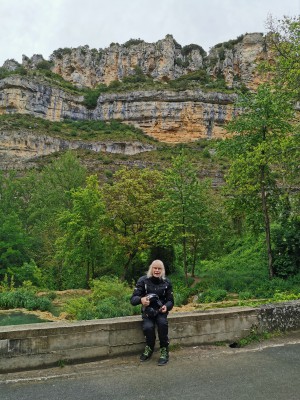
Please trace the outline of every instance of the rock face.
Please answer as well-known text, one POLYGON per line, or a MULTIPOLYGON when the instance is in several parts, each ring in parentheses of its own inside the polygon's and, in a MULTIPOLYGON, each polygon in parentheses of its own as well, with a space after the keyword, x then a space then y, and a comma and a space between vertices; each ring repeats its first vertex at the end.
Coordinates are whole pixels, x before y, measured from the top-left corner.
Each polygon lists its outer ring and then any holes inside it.
MULTIPOLYGON (((223 76, 227 84, 231 87, 240 81, 251 87, 255 76, 254 70, 259 60, 267 58, 266 39, 261 33, 253 33, 240 36, 239 40, 232 41, 212 47, 208 56, 201 46, 193 45, 182 47, 169 35, 155 43, 147 43, 141 40, 130 40, 122 45, 112 43, 107 49, 91 49, 87 46, 81 46, 77 48, 65 48, 54 51, 50 58, 52 71, 60 75, 66 80, 80 87, 94 87, 100 83, 108 84, 115 80, 121 80, 125 77, 134 73, 136 67, 140 68, 143 73, 159 81, 176 79, 183 75, 204 68, 214 77, 223 76)), ((27 69, 36 69, 39 63, 45 61, 41 55, 35 55, 30 58, 23 56, 23 66, 27 69)))
POLYGON ((132 124, 141 129, 150 136, 164 142, 184 142, 193 141, 202 138, 218 138, 224 136, 223 124, 232 118, 234 95, 212 92, 204 92, 200 90, 174 91, 138 91, 134 92, 100 95, 95 110, 87 110, 83 103, 83 97, 71 95, 59 89, 46 86, 28 79, 17 76, 11 76, 0 81, 0 113, 14 113, 29 114, 54 121, 59 121, 66 118, 76 120, 86 120, 93 119, 106 121, 117 119, 123 122, 132 124))
POLYGON ((99 97, 97 106, 93 114, 93 118, 102 120, 117 119, 130 123, 140 128, 150 136, 164 142, 187 142, 196 140, 200 138, 217 138, 224 137, 224 131, 223 126, 225 122, 231 119, 233 110, 233 104, 236 95, 231 95, 213 92, 206 93, 200 90, 188 90, 179 92, 167 91, 152 91, 111 94, 103 95, 99 97))
POLYGON ((133 73, 136 67, 141 68, 142 72, 158 80, 169 79, 174 79, 182 75, 203 67, 203 50, 198 45, 199 48, 192 49, 183 54, 181 46, 177 44, 171 35, 167 35, 164 39, 154 43, 146 43, 140 40, 134 41, 129 41, 123 45, 115 44, 111 44, 110 47, 103 50, 90 49, 86 46, 73 49, 63 49, 55 51, 50 58, 53 63, 52 71, 60 75, 65 79, 74 83, 80 86, 93 87, 99 83, 103 83, 107 84, 115 80, 121 80, 125 77, 133 73))
MULTIPOLYGON (((204 138, 218 138, 224 136, 224 123, 232 118, 235 95, 197 90, 172 91, 168 90, 156 90, 103 94, 99 97, 95 110, 88 110, 84 105, 84 97, 71 94, 48 83, 17 75, 12 75, 0 80, 0 114, 9 113, 29 114, 54 121, 65 119, 84 120, 95 119, 104 120, 117 119, 140 128, 148 135, 165 142, 186 142, 204 138)), ((145 74, 156 80, 163 81, 172 80, 193 71, 204 70, 214 79, 223 77, 230 88, 242 83, 250 88, 255 88, 258 83, 255 67, 260 60, 268 57, 265 37, 261 34, 255 33, 243 35, 236 40, 217 45, 211 49, 209 56, 199 45, 180 46, 170 34, 156 43, 146 43, 141 40, 131 40, 121 45, 112 43, 109 48, 102 50, 91 49, 87 46, 70 49, 59 49, 53 52, 48 62, 39 54, 30 58, 23 56, 23 68, 33 70, 38 69, 42 64, 68 81, 80 87, 94 87, 100 83, 107 84, 115 80, 122 80, 126 76, 133 74, 137 67, 145 74)), ((13 71, 19 66, 14 60, 9 60, 5 64, 6 70, 13 71)))
POLYGON ((58 121, 64 118, 75 119, 89 119, 89 112, 82 104, 83 96, 74 96, 60 89, 43 84, 37 81, 35 81, 17 75, 13 75, 0 80, 0 114, 12 113, 29 114, 54 121, 58 121))
POLYGON ((142 152, 154 150, 155 146, 138 142, 114 142, 110 141, 102 142, 93 142, 91 143, 78 140, 73 141, 44 135, 38 135, 26 130, 14 132, 4 130, 0 130, 0 165, 1 169, 11 169, 12 165, 16 169, 23 169, 29 160, 28 166, 31 166, 31 162, 38 157, 61 151, 83 149, 93 151, 98 153, 103 152, 131 155, 137 154, 142 152))
POLYGON ((215 46, 211 50, 207 60, 209 73, 214 77, 221 76, 224 78, 228 87, 233 88, 242 82, 247 87, 254 90, 260 82, 256 69, 259 62, 266 59, 270 56, 267 50, 267 45, 266 38, 260 33, 253 33, 241 36, 239 41, 234 44, 223 44, 215 46))

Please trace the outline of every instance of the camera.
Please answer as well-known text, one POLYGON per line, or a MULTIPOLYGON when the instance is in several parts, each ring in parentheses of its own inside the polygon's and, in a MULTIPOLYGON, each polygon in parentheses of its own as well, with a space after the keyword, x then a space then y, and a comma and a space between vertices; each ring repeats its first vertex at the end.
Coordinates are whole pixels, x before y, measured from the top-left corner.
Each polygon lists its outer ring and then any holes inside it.
POLYGON ((163 305, 163 304, 160 300, 157 294, 154 294, 152 293, 147 295, 148 300, 150 301, 150 305, 144 308, 143 313, 144 316, 148 318, 153 318, 157 316, 159 314, 160 310, 160 309, 163 305))

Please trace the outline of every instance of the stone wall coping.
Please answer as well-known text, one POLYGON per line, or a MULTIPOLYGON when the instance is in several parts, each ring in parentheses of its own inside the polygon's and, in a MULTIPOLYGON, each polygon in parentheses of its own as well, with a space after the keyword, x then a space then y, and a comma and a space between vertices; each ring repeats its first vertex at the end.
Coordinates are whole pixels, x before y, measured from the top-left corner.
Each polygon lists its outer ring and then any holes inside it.
MULTIPOLYGON (((73 332, 77 331, 106 330, 112 330, 115 328, 120 329, 122 325, 124 330, 125 329, 134 322, 139 323, 141 322, 141 315, 136 316, 116 317, 117 318, 100 319, 76 321, 59 321, 49 322, 18 325, 13 325, 0 327, 0 339, 4 339, 20 332, 30 332, 32 336, 38 336, 43 334, 45 330, 50 335, 52 330, 56 332, 61 331, 73 330, 73 332)), ((204 320, 218 318, 222 315, 226 315, 230 316, 234 314, 249 314, 257 311, 257 309, 249 307, 232 307, 228 308, 225 308, 185 312, 170 312, 168 319, 171 320, 181 319, 183 321, 187 320, 190 321, 192 317, 195 320, 204 320)))

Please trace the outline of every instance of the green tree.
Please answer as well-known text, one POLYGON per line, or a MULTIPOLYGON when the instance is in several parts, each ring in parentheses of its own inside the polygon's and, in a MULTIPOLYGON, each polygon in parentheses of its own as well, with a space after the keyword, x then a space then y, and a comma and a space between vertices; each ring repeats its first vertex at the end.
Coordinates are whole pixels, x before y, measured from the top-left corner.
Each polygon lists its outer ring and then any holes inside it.
POLYGON ((23 203, 23 214, 21 217, 29 235, 33 237, 34 241, 34 248, 32 251, 32 257, 40 267, 51 269, 53 265, 54 249, 54 244, 58 234, 59 230, 57 215, 64 210, 69 209, 72 205, 71 194, 71 190, 85 185, 86 170, 80 163, 75 154, 68 152, 39 171, 32 171, 22 182, 23 191, 22 195, 23 203))
POLYGON ((267 21, 267 27, 269 31, 267 38, 268 46, 274 56, 274 62, 263 65, 267 70, 272 72, 275 84, 279 87, 293 93, 299 102, 300 96, 300 45, 300 17, 299 15, 295 17, 284 16, 283 19, 275 20, 271 15, 267 21))
POLYGON ((62 282, 67 285, 66 281, 73 277, 72 285, 78 286, 83 282, 86 287, 89 287, 90 280, 96 277, 103 259, 103 247, 101 231, 103 221, 104 207, 99 188, 98 180, 96 174, 87 178, 87 183, 86 187, 71 190, 71 206, 70 210, 64 210, 58 216, 58 220, 62 233, 56 241, 56 259, 62 267, 58 274, 60 278, 59 286, 62 286, 62 282), (64 270, 68 271, 64 275, 64 270), (85 279, 81 278, 85 275, 85 279))
POLYGON ((10 268, 15 267, 20 267, 26 262, 30 261, 29 251, 31 243, 29 238, 23 228, 20 220, 15 212, 10 212, 8 215, 0 211, 0 218, 1 222, 0 227, 0 279, 3 279, 6 273, 8 273, 10 268))
POLYGON ((197 176, 197 170, 188 159, 186 155, 183 153, 172 160, 172 166, 165 171, 161 189, 163 194, 161 198, 157 203, 155 223, 152 228, 152 233, 153 241, 160 245, 168 246, 175 245, 179 246, 182 257, 183 267, 186 279, 189 271, 194 275, 195 265, 200 255, 205 253, 205 249, 209 242, 212 234, 210 220, 212 216, 211 213, 212 196, 210 191, 211 185, 211 181, 200 181, 197 176))
POLYGON ((138 253, 148 249, 150 242, 147 229, 152 220, 155 208, 155 202, 159 196, 158 187, 158 183, 160 176, 160 172, 147 169, 122 169, 116 172, 114 176, 112 185, 104 185, 103 190, 107 216, 107 238, 111 241, 115 251, 121 252, 124 262, 123 261, 122 279, 125 279, 129 267, 132 262, 138 253))
POLYGON ((238 104, 242 112, 227 126, 228 131, 235 135, 220 145, 230 159, 230 167, 226 178, 227 192, 235 203, 235 209, 243 210, 246 214, 250 215, 255 224, 264 226, 268 259, 268 266, 270 279, 274 276, 273 259, 271 241, 270 219, 272 213, 276 214, 279 195, 277 176, 274 169, 274 165, 280 165, 289 143, 292 138, 293 127, 290 123, 294 114, 293 104, 288 93, 278 92, 268 85, 264 84, 259 86, 257 93, 244 95, 238 104))

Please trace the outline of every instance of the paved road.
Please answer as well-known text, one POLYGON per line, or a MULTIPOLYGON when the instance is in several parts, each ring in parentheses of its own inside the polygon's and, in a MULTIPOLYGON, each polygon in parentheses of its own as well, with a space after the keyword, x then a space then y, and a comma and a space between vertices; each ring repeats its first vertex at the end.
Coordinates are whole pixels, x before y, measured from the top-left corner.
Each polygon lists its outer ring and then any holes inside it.
POLYGON ((117 359, 60 368, 0 375, 0 400, 61 400, 139 400, 143 399, 156 400, 219 400, 300 400, 300 332, 297 335, 283 340, 276 339, 241 349, 232 349, 227 347, 202 346, 194 348, 182 349, 172 352, 170 362, 167 366, 157 367, 158 352, 154 354, 151 360, 143 364, 139 363, 136 356, 131 356, 125 359, 117 359))

